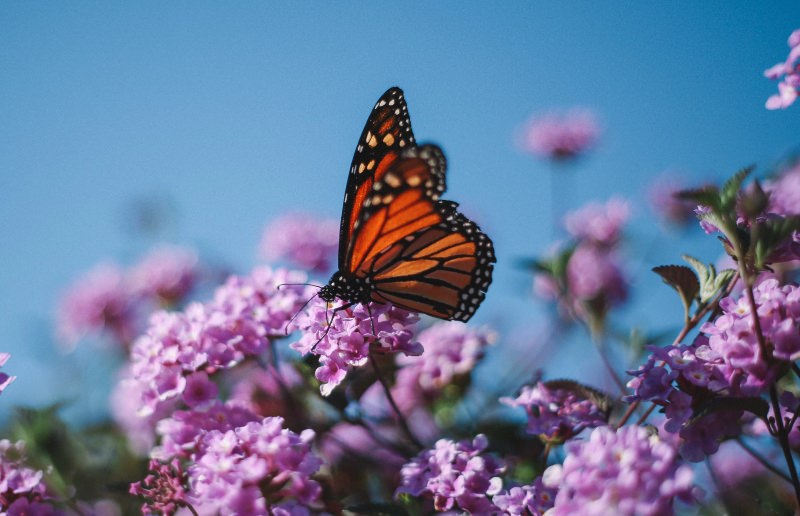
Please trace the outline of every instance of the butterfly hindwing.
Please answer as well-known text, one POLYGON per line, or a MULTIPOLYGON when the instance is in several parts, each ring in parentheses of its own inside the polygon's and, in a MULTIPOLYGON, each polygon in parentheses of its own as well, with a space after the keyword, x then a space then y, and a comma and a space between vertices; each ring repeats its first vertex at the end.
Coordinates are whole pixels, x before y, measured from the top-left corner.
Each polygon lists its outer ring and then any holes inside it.
POLYGON ((496 260, 491 240, 480 229, 476 224, 457 211, 456 204, 448 201, 437 201, 434 208, 442 218, 438 224, 424 228, 383 250, 373 261, 371 274, 374 301, 389 302, 407 309, 446 319, 466 321, 471 317, 484 298, 492 278, 493 264, 496 260))

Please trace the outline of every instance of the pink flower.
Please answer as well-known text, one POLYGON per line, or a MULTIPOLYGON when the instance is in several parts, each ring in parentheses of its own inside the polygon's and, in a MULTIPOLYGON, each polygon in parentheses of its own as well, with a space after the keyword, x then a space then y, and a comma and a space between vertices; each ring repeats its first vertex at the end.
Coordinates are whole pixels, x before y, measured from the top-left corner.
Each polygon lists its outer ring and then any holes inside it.
POLYGON ((416 356, 397 355, 397 363, 400 367, 393 390, 397 402, 403 410, 410 410, 425 400, 434 401, 441 391, 458 377, 468 375, 483 357, 486 349, 495 339, 494 333, 485 328, 474 328, 458 321, 450 321, 435 324, 419 333, 418 340, 424 348, 424 354, 416 356))
POLYGON ((674 513, 675 498, 690 503, 696 500, 693 472, 688 465, 682 464, 673 445, 642 427, 629 425, 615 431, 607 426, 594 429, 588 439, 583 441, 574 440, 566 445, 567 455, 562 464, 550 466, 543 475, 544 486, 557 490, 552 510, 547 513, 555 516, 581 514, 650 515, 674 513))
MULTIPOLYGON (((10 376, 5 373, 0 373, 0 394, 16 379, 16 376, 10 376)), ((4 366, 10 357, 10 353, 0 353, 0 367, 4 366)))
POLYGON ((422 346, 414 340, 413 329, 420 316, 388 304, 371 303, 367 305, 356 304, 344 310, 330 309, 325 301, 317 298, 311 303, 306 311, 298 316, 291 329, 299 329, 304 333, 299 341, 291 344, 292 348, 305 355, 311 353, 320 357, 320 365, 315 372, 315 376, 322 384, 320 388, 323 395, 328 396, 336 386, 340 384, 351 369, 365 365, 371 352, 382 353, 393 353, 400 352, 410 355, 419 355, 422 351, 422 346))
POLYGON ((502 488, 502 480, 499 475, 504 472, 505 466, 499 461, 483 453, 489 444, 485 436, 479 434, 472 442, 464 441, 458 443, 445 439, 438 440, 433 449, 425 450, 401 468, 402 483, 395 495, 406 493, 416 497, 432 498, 435 510, 440 511, 459 510, 474 514, 487 514, 498 510, 491 501, 491 497, 499 493, 502 488))
POLYGON ((584 154, 595 145, 600 133, 599 127, 595 116, 591 111, 583 109, 574 109, 564 114, 552 113, 539 117, 533 117, 523 126, 520 137, 520 146, 524 151, 539 157, 556 161, 568 160, 584 154))
POLYGON ((72 346, 86 334, 107 331, 122 345, 130 344, 138 329, 137 297, 122 269, 115 264, 103 263, 95 267, 76 281, 62 297, 57 310, 58 332, 62 339, 72 346))
POLYGON ((189 469, 190 500, 200 513, 268 514, 307 514, 318 506, 322 490, 318 482, 311 478, 323 463, 312 451, 311 443, 315 435, 313 430, 305 430, 298 434, 283 427, 284 421, 281 417, 268 417, 226 431, 212 430, 201 437, 199 452, 189 469))
POLYGON ((678 226, 683 226, 695 219, 693 211, 696 205, 691 201, 679 198, 675 194, 687 188, 683 183, 672 174, 664 174, 653 181, 648 190, 648 197, 649 203, 655 213, 665 222, 678 226))
POLYGON ((607 420, 606 411, 600 408, 594 401, 579 395, 576 389, 559 388, 557 384, 552 382, 548 385, 539 381, 535 386, 523 386, 517 398, 501 398, 499 402, 515 407, 523 407, 528 415, 528 433, 541 436, 545 439, 555 440, 561 442, 568 440, 585 429, 604 425, 607 420))
POLYGON ((131 269, 130 274, 131 288, 142 296, 155 299, 166 305, 174 305, 185 299, 197 283, 199 274, 199 263, 197 255, 192 249, 170 246, 164 246, 154 250, 131 269))
POLYGON ((49 492, 44 479, 44 472, 30 468, 26 464, 25 445, 23 441, 12 442, 4 438, 0 443, 0 509, 4 514, 15 515, 38 514, 47 515, 56 513, 55 507, 47 502, 56 502, 55 496, 49 492))
MULTIPOLYGON (((133 379, 140 384, 136 389, 141 393, 139 415, 146 417, 158 411, 161 404, 170 403, 186 394, 187 379, 197 372, 212 373, 221 369, 228 369, 248 358, 260 355, 267 350, 271 339, 284 337, 288 322, 312 295, 309 288, 296 285, 286 285, 279 289, 280 284, 301 283, 306 279, 303 273, 259 267, 246 277, 233 276, 216 291, 213 301, 206 304, 194 303, 179 313, 158 312, 152 316, 148 332, 134 342, 131 352, 131 371, 133 379)), ((195 396, 210 396, 213 389, 207 383, 199 382, 201 390, 189 395, 187 402, 200 402, 195 396)))
POLYGON ((308 214, 297 213, 284 216, 274 220, 265 230, 261 244, 261 255, 268 261, 285 260, 291 265, 313 272, 323 273, 331 270, 338 246, 339 230, 339 224, 336 220, 319 218, 308 214))
POLYGON ((564 218, 564 224, 568 232, 579 241, 587 241, 598 246, 609 247, 614 245, 619 241, 623 227, 630 217, 630 206, 626 200, 618 198, 612 198, 604 204, 596 203, 590 203, 578 210, 566 214, 564 218))
POLYGON ((770 79, 777 80, 781 79, 778 85, 779 94, 770 96, 766 102, 766 108, 771 110, 778 109, 785 109, 794 103, 797 98, 800 87, 800 65, 797 63, 800 58, 800 29, 796 29, 788 38, 788 44, 790 48, 790 52, 785 62, 779 63, 771 67, 765 71, 765 76, 770 79))

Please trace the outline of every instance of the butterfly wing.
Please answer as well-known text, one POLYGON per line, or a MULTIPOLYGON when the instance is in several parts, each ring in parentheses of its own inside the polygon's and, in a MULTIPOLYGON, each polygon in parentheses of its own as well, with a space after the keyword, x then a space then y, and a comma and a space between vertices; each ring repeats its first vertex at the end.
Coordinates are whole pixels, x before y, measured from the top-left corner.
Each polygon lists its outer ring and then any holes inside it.
POLYGON ((360 136, 350 169, 346 186, 340 230, 339 263, 339 270, 349 270, 346 265, 349 245, 354 239, 354 234, 367 200, 367 196, 373 189, 373 185, 383 177, 404 149, 416 147, 403 91, 395 87, 386 91, 376 103, 360 136))
POLYGON ((440 318, 467 321, 479 306, 491 281, 495 259, 492 242, 477 225, 458 212, 456 203, 439 200, 440 194, 444 192, 446 163, 441 150, 432 144, 408 149, 399 155, 382 175, 373 182, 371 190, 364 200, 359 219, 355 222, 353 236, 345 256, 346 269, 356 276, 369 279, 373 301, 390 302, 401 307, 440 318))

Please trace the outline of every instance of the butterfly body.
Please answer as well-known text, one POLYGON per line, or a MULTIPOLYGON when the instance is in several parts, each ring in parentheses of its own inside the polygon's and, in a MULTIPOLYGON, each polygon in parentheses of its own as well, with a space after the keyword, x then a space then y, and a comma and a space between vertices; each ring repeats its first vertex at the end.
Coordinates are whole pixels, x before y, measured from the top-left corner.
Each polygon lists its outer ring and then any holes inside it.
POLYGON ((359 140, 346 187, 340 233, 338 270, 318 295, 329 303, 337 297, 351 303, 390 303, 409 310, 451 320, 468 320, 480 304, 491 281, 495 257, 492 242, 477 225, 458 212, 456 203, 439 199, 446 188, 446 161, 440 148, 434 145, 416 145, 403 93, 399 88, 390 88, 376 103, 359 140))

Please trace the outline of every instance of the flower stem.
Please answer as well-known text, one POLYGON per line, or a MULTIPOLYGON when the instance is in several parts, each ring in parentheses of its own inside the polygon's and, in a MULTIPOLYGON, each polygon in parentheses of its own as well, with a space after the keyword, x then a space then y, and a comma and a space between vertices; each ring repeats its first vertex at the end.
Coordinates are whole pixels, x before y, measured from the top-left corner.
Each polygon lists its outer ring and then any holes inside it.
POLYGON ((740 447, 743 449, 767 469, 786 481, 792 484, 792 479, 784 472, 777 468, 750 446, 739 437, 736 440, 740 447))
POLYGON ((425 447, 422 444, 411 431, 404 416, 397 405, 392 395, 389 387, 381 371, 373 354, 369 353, 369 360, 375 372, 376 377, 383 388, 385 394, 389 403, 396 415, 401 428, 409 440, 416 446, 421 449, 425 447))
POLYGON ((794 489, 798 505, 800 508, 800 482, 795 464, 789 447, 788 436, 781 415, 777 391, 774 383, 770 388, 770 396, 773 408, 773 413, 777 415, 775 419, 778 431, 778 437, 791 477, 792 484, 794 489))

